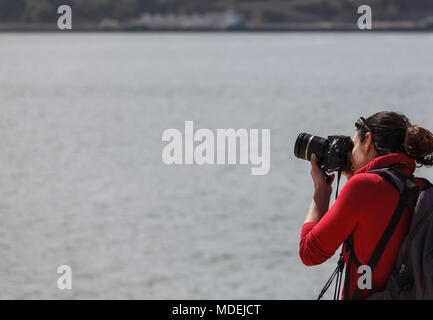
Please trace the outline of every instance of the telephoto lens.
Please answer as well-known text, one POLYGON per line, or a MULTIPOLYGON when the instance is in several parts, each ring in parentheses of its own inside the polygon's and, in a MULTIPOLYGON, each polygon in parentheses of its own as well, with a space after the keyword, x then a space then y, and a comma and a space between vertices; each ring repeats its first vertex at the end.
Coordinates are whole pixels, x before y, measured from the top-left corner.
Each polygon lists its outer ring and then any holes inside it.
POLYGON ((351 154, 353 147, 353 140, 348 136, 336 135, 330 136, 326 139, 321 137, 303 133, 299 134, 295 144, 294 153, 298 158, 310 161, 312 153, 316 154, 318 165, 325 171, 329 173, 335 171, 342 171, 349 170, 351 165, 350 160, 351 154))
POLYGON ((321 137, 312 135, 305 133, 300 133, 296 141, 294 151, 295 156, 298 158, 310 161, 312 153, 315 153, 318 159, 324 160, 326 151, 329 144, 329 140, 321 137))

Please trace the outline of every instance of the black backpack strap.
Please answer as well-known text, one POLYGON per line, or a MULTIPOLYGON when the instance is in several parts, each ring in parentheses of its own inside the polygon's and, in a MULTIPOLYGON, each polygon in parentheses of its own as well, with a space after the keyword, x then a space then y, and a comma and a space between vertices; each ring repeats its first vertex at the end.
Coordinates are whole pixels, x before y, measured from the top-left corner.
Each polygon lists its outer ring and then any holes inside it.
POLYGON ((420 178, 424 183, 425 187, 424 185, 424 189, 433 187, 433 184, 428 180, 424 178, 420 178))
MULTIPOLYGON (((401 218, 405 208, 414 196, 415 192, 414 192, 417 188, 415 184, 407 177, 397 169, 391 167, 383 169, 375 170, 368 172, 380 175, 383 178, 391 183, 400 193, 400 198, 393 215, 380 239, 369 260, 367 265, 370 267, 372 272, 373 272, 376 266, 395 230, 401 218)), ((349 279, 350 273, 350 267, 349 260, 356 256, 351 248, 349 253, 351 257, 348 261, 346 275, 349 279)), ((357 286, 351 299, 359 299, 362 290, 357 286)), ((350 289, 348 283, 347 288, 345 291, 345 299, 350 299, 350 289)), ((346 289, 346 279, 345 280, 345 290, 346 289)), ((351 281, 347 279, 347 283, 351 281)))
POLYGON ((377 174, 390 183, 399 191, 400 195, 403 193, 405 185, 406 185, 406 181, 408 178, 403 173, 398 170, 391 167, 392 168, 388 168, 372 170, 366 173, 373 174, 377 174))

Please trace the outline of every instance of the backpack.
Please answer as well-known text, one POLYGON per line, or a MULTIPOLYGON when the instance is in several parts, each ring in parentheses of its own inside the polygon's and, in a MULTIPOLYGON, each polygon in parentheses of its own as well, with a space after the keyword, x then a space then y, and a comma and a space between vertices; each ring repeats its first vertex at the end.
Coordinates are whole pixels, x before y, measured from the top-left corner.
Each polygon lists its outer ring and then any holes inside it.
MULTIPOLYGON (((397 261, 388 281, 386 289, 379 293, 373 288, 369 291, 373 294, 367 298, 371 300, 420 299, 433 299, 433 186, 428 180, 423 179, 425 185, 421 191, 413 181, 413 176, 408 177, 394 167, 372 170, 367 173, 379 175, 392 184, 400 192, 400 199, 392 217, 379 242, 372 254, 367 264, 373 272, 405 209, 408 205, 413 215, 409 231, 405 238, 399 251, 397 261)), ((349 257, 346 269, 344 285, 344 299, 359 299, 362 290, 357 287, 352 297, 348 296, 350 292, 349 281, 350 264, 353 260, 357 268, 361 265, 352 250, 351 235, 345 243, 345 249, 349 257)))

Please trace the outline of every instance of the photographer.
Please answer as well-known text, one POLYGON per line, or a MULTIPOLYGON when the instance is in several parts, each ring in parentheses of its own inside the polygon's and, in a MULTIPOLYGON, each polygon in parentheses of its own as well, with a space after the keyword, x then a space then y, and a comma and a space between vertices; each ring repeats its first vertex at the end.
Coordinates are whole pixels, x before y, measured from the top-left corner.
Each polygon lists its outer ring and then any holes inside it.
MULTIPOLYGON (((410 123, 407 117, 398 113, 386 111, 377 113, 366 119, 360 118, 356 123, 356 132, 351 158, 351 169, 343 173, 348 179, 337 200, 328 211, 334 174, 327 177, 317 163, 316 154, 311 155, 311 174, 314 184, 314 195, 301 232, 299 253, 302 261, 307 266, 318 265, 330 258, 345 240, 352 236, 352 250, 362 266, 367 263, 389 222, 399 201, 400 195, 393 185, 377 174, 365 174, 371 170, 394 166, 407 177, 411 176, 415 170, 416 164, 429 166, 433 165, 433 136, 430 131, 410 123)), ((372 274, 372 285, 376 291, 384 290, 396 261, 400 247, 409 229, 412 216, 411 212, 407 206, 372 274)), ((354 263, 350 263, 348 288, 342 292, 345 300, 352 298, 360 275, 354 263)), ((372 293, 368 290, 362 290, 359 299, 365 299, 372 293)), ((421 189, 424 185, 423 180, 415 177, 414 181, 421 189)), ((344 261, 348 262, 348 254, 344 250, 344 261)))

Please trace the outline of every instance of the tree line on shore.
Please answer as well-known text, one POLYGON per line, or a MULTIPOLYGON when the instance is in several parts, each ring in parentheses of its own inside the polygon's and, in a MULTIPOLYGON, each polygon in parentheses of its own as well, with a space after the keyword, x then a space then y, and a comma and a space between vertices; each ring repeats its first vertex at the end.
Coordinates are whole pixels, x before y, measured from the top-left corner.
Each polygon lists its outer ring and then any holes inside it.
POLYGON ((155 14, 188 14, 221 11, 230 9, 244 15, 247 21, 250 17, 251 12, 245 12, 248 6, 255 6, 261 10, 268 21, 280 22, 286 19, 284 12, 292 12, 291 16, 298 14, 300 22, 305 17, 311 17, 325 21, 337 21, 352 18, 356 12, 357 7, 363 4, 370 5, 373 11, 374 19, 385 20, 411 20, 424 19, 428 17, 433 17, 433 0, 427 0, 0 0, 0 23, 25 24, 38 24, 51 23, 58 18, 57 9, 60 5, 70 5, 73 11, 74 23, 81 23, 96 24, 105 19, 114 19, 120 21, 126 21, 137 17, 145 12, 155 14))

